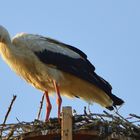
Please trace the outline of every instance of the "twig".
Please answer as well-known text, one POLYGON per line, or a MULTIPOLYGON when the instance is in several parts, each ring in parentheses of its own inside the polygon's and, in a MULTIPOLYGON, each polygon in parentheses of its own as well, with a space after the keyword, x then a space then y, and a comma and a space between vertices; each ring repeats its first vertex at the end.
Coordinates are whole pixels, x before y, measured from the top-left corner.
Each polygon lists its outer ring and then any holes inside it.
POLYGON ((116 113, 120 118, 126 122, 127 128, 129 125, 129 127, 132 132, 132 128, 134 129, 138 129, 136 130, 139 131, 140 133, 140 131, 139 127, 130 122, 121 115, 118 113, 116 113))
MULTIPOLYGON (((0 131, 0 136, 2 136, 2 133, 3 133, 3 128, 4 128, 6 121, 7 120, 8 116, 12 108, 12 106, 17 96, 16 95, 13 95, 13 98, 6 114, 0 131)), ((0 138, 2 138, 0 137, 0 138)))
POLYGON ((129 114, 129 115, 138 119, 140 119, 140 116, 133 114, 129 114))
POLYGON ((40 118, 41 111, 43 106, 44 96, 45 96, 44 93, 40 102, 40 106, 37 119, 39 120, 40 118))
POLYGON ((16 120, 20 123, 19 119, 16 117, 16 120))
POLYGON ((13 95, 13 98, 10 105, 6 114, 3 122, 3 127, 5 124, 7 119, 10 112, 12 108, 12 106, 17 96, 15 95, 13 95))

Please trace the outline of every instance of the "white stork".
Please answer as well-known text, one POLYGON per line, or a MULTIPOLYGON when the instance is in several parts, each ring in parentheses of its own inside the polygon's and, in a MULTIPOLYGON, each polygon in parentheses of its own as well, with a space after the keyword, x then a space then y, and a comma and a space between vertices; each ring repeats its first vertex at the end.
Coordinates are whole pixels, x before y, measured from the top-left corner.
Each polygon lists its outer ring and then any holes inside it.
POLYGON ((58 111, 58 118, 60 118, 60 113, 62 100, 60 94, 70 97, 77 97, 85 100, 88 102, 95 102, 99 104, 104 107, 108 108, 109 110, 113 110, 113 107, 123 104, 124 101, 112 94, 112 88, 110 84, 102 78, 95 73, 95 67, 91 64, 87 58, 86 54, 74 47, 60 42, 56 40, 38 35, 29 34, 23 33, 17 34, 11 41, 8 31, 2 26, 0 26, 0 53, 2 57, 15 72, 36 88, 44 92, 46 97, 47 104, 46 105, 46 122, 49 118, 50 112, 52 107, 49 98, 49 94, 56 92, 57 97, 58 111))

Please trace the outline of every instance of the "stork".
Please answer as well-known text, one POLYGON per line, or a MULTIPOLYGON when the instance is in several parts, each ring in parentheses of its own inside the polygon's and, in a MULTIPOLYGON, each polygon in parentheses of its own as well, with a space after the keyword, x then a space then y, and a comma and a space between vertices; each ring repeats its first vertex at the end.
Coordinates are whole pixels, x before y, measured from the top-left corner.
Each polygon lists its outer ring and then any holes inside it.
POLYGON ((122 105, 124 101, 113 94, 112 93, 112 88, 110 84, 105 80, 101 77, 95 73, 95 68, 87 58, 86 54, 80 50, 74 47, 53 39, 39 35, 35 35, 31 34, 23 33, 18 34, 11 40, 10 36, 7 30, 2 26, 0 26, 0 53, 2 57, 10 67, 13 70, 20 76, 33 86, 38 89, 45 93, 46 101, 46 121, 48 121, 50 114, 52 106, 49 98, 49 94, 56 92, 57 97, 56 101, 58 105, 58 118, 60 118, 61 105, 62 101, 61 96, 62 95, 70 97, 77 97, 82 99, 90 103, 95 102, 106 108, 110 110, 114 110, 114 107, 122 105))

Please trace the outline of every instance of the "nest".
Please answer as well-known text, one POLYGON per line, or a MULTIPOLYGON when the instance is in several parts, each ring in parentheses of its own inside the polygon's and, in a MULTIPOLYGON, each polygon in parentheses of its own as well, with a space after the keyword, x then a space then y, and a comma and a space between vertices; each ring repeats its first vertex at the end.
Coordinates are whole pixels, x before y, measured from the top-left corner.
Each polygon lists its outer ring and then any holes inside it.
MULTIPOLYGON (((117 113, 114 115, 108 113, 104 111, 103 114, 89 114, 79 115, 75 114, 73 117, 73 134, 80 133, 78 132, 85 131, 92 131, 97 132, 97 135, 101 137, 106 137, 110 135, 115 132, 116 135, 122 135, 127 137, 140 138, 140 127, 138 123, 139 121, 140 123, 140 117, 136 115, 132 114, 130 114, 130 117, 125 119, 121 115, 117 113), (135 118, 135 121, 129 121, 133 119, 134 120, 135 118)), ((45 135, 52 134, 56 134, 54 133, 60 134, 61 132, 61 126, 57 118, 51 118, 48 123, 39 120, 35 120, 32 122, 19 122, 15 124, 10 124, 0 125, 1 139, 5 140, 12 139, 18 140, 21 139, 32 136, 45 135)))
MULTIPOLYGON (((130 137, 136 139, 140 139, 140 124, 139 126, 140 120, 140 116, 138 116, 134 114, 129 114, 129 117, 125 118, 122 116, 117 112, 113 114, 111 114, 105 111, 104 110, 102 114, 92 114, 89 109, 87 114, 86 107, 84 107, 84 114, 82 115, 78 115, 74 109, 73 111, 73 115, 72 120, 73 118, 73 124, 72 128, 73 134, 80 134, 80 132, 82 132, 86 133, 90 131, 91 133, 94 132, 94 134, 103 139, 113 134, 120 136, 130 137)), ((58 134, 60 137, 61 131, 61 124, 62 123, 58 122, 58 118, 52 118, 47 122, 42 121, 39 119, 43 103, 43 98, 45 97, 42 97, 41 105, 40 106, 38 115, 38 119, 35 120, 31 122, 20 122, 17 118, 18 123, 12 124, 6 124, 6 121, 10 112, 12 108, 12 106, 17 96, 13 96, 13 98, 7 112, 5 116, 4 121, 0 126, 0 140, 15 140, 24 139, 32 136, 36 136, 54 134, 58 134)))

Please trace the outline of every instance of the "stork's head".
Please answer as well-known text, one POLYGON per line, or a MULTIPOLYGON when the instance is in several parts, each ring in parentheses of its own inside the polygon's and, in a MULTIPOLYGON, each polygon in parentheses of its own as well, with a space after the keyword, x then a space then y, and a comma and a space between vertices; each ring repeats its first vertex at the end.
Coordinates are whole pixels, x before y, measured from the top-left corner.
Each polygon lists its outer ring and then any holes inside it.
POLYGON ((0 25, 0 43, 9 43, 10 39, 9 33, 8 32, 4 27, 0 25))

